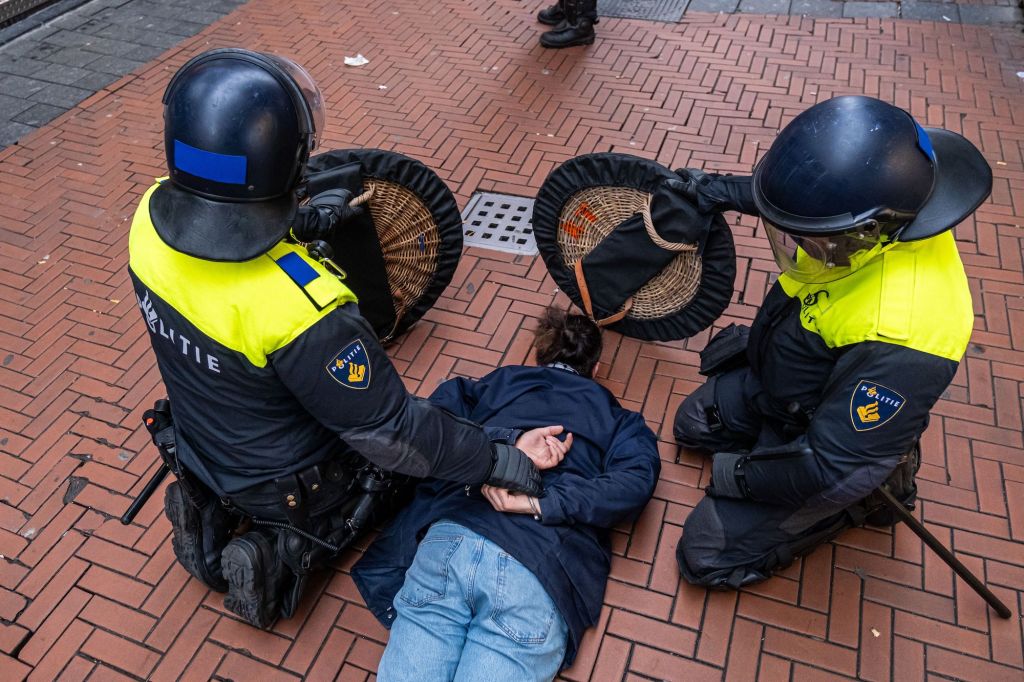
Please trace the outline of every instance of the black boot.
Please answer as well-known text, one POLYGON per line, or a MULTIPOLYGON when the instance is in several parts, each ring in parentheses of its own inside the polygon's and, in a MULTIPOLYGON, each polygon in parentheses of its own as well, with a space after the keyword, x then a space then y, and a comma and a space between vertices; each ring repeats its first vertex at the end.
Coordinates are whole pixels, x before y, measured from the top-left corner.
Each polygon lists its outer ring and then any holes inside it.
POLYGON ((540 38, 540 43, 544 48, 557 49, 593 44, 596 35, 593 26, 593 22, 588 18, 580 18, 574 25, 564 21, 553 29, 542 34, 540 38))
POLYGON ((290 572, 274 553, 274 541, 260 531, 252 531, 234 539, 224 548, 221 561, 229 589, 224 601, 226 608, 257 628, 269 629, 280 616, 282 600, 290 572))
POLYGON ((552 30, 541 35, 540 44, 546 48, 556 49, 593 44, 595 37, 595 32, 593 26, 597 23, 596 0, 562 0, 562 7, 566 18, 552 30))
MULTIPOLYGON (((547 25, 556 26, 566 19, 566 15, 564 5, 564 0, 560 0, 555 4, 538 11, 537 18, 538 22, 547 25)), ((599 20, 596 11, 596 2, 590 13, 591 20, 594 25, 598 24, 599 20)))
POLYGON ((565 19, 565 14, 562 0, 555 4, 538 11, 537 18, 538 22, 547 25, 556 26, 565 19))
POLYGON ((179 481, 174 481, 167 487, 165 495, 165 513, 172 525, 172 546, 179 563, 192 575, 211 588, 220 592, 227 591, 227 584, 221 571, 221 552, 228 541, 233 525, 233 518, 211 497, 198 508, 184 492, 179 481))

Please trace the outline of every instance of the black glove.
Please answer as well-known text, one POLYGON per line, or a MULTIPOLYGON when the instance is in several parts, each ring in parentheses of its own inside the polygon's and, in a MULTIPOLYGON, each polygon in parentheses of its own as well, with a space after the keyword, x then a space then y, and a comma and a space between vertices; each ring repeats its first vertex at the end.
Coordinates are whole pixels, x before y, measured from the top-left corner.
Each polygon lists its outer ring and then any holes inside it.
POLYGON ((698 169, 681 168, 674 171, 680 178, 680 184, 671 184, 697 205, 699 211, 706 213, 734 210, 751 215, 759 215, 753 200, 751 185, 752 180, 751 176, 739 176, 710 174, 698 169))
POLYGON ((543 486, 540 473, 530 459, 520 450, 512 446, 500 443, 492 443, 492 467, 489 476, 485 482, 489 485, 506 489, 512 492, 520 492, 535 497, 543 497, 543 486))
POLYGON ((356 216, 360 215, 364 209, 360 206, 353 207, 348 204, 352 199, 352 193, 345 189, 334 189, 320 193, 313 197, 306 206, 300 207, 292 229, 295 236, 299 241, 306 242, 317 240, 329 240, 333 235, 336 228, 356 216))

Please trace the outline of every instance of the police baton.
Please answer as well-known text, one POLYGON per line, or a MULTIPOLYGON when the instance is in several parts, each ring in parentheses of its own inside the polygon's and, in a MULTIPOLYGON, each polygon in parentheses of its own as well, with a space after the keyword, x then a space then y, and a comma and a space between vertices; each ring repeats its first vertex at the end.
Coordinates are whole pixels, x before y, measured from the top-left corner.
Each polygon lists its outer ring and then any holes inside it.
POLYGON ((895 514, 902 521, 962 579, 980 596, 992 607, 1001 618, 1008 619, 1012 616, 1010 609, 994 594, 932 534, 893 496, 885 486, 880 486, 877 491, 885 503, 895 514))
POLYGON ((170 430, 173 423, 169 402, 166 398, 155 401, 154 408, 143 413, 143 422, 161 456, 161 462, 159 467, 120 519, 121 524, 130 525, 140 510, 154 493, 166 476, 171 470, 169 464, 173 455, 173 436, 169 439, 160 436, 174 432, 170 430))
POLYGON ((155 492, 170 471, 170 469, 165 462, 161 462, 157 470, 149 480, 145 486, 126 511, 120 518, 120 522, 125 525, 130 525, 138 513, 149 499, 155 492))

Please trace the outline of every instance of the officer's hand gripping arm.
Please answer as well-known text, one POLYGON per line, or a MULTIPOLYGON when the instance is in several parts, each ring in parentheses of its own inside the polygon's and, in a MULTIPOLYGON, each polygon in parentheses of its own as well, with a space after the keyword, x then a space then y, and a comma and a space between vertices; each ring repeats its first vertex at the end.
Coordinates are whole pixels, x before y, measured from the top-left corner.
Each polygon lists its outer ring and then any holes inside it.
POLYGON ((524 493, 530 496, 539 497, 543 495, 543 486, 540 473, 529 458, 520 450, 512 446, 494 442, 492 456, 493 464, 486 484, 514 492, 524 493))

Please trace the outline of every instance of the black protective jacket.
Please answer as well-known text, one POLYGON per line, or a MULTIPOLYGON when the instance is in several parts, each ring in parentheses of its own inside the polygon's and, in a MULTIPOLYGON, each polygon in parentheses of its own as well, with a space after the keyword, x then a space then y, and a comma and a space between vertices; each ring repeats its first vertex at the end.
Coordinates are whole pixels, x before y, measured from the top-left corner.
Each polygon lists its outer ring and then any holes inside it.
POLYGON ((153 187, 145 196, 131 226, 129 271, 172 406, 179 454, 183 464, 221 497, 316 464, 347 445, 384 469, 419 477, 428 476, 467 483, 486 480, 492 463, 490 439, 479 426, 455 417, 410 395, 359 311, 351 291, 296 245, 281 242, 264 255, 242 263, 204 261, 176 251, 161 239, 148 213, 153 187))
POLYGON ((779 505, 824 510, 842 508, 866 496, 885 479, 927 426, 928 413, 952 380, 969 339, 973 323, 973 311, 966 277, 950 231, 924 241, 896 244, 844 278, 824 284, 801 284, 784 276, 773 286, 752 326, 746 357, 752 370, 721 375, 714 395, 725 419, 730 413, 729 400, 742 400, 774 430, 773 439, 765 439, 749 453, 717 453, 714 458, 712 495, 748 499, 779 505), (741 380, 744 386, 728 385, 741 380))

